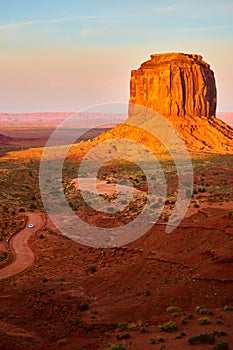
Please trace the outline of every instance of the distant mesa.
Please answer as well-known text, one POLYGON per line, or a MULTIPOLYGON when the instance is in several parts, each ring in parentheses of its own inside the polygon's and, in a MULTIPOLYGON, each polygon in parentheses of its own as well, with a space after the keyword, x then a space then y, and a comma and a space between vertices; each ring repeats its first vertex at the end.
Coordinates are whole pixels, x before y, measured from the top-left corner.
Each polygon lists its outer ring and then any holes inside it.
POLYGON ((210 68, 210 65, 203 60, 201 55, 193 54, 175 53, 151 54, 151 59, 141 64, 140 68, 131 71, 130 90, 130 103, 145 106, 159 113, 165 117, 174 125, 185 141, 189 149, 195 151, 203 150, 209 152, 214 152, 233 153, 233 131, 231 127, 220 120, 216 118, 216 110, 217 94, 214 73, 210 68))

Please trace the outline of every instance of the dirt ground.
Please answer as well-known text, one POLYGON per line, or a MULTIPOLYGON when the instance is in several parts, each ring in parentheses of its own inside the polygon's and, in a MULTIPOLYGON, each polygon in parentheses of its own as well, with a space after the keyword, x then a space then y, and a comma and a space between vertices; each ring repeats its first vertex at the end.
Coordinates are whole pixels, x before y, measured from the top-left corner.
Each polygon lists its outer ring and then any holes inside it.
MULTIPOLYGON (((108 349, 109 344, 125 344, 127 349, 189 349, 188 338, 206 333, 215 335, 216 342, 228 342, 229 349, 233 349, 233 293, 233 271, 232 267, 233 257, 233 220, 229 210, 233 202, 222 203, 221 208, 217 202, 210 206, 205 203, 192 215, 192 207, 189 215, 172 234, 165 234, 165 223, 157 224, 145 235, 138 240, 124 247, 111 249, 96 249, 83 246, 55 233, 48 220, 44 228, 32 237, 30 244, 36 256, 36 262, 30 270, 19 275, 0 282, 1 305, 0 310, 0 339, 1 349, 56 349, 61 347, 65 349, 108 349), (159 326, 169 321, 175 322, 177 329, 173 332, 162 331, 159 326), (197 306, 205 308, 201 312, 197 306), (207 321, 199 321, 205 317, 207 321), (204 322, 210 324, 198 324, 204 322)), ((214 349, 212 344, 199 344, 194 349, 214 349)))
MULTIPOLYGON (((166 217, 171 211, 171 207, 166 206, 166 215, 160 220, 141 238, 121 248, 104 249, 90 248, 75 242, 60 234, 52 224, 44 213, 39 212, 39 206, 33 210, 44 219, 40 229, 35 231, 26 242, 34 254, 33 265, 23 272, 0 281, 0 349, 11 350, 33 349, 38 350, 69 349, 78 350, 143 350, 158 349, 162 350, 213 349, 233 349, 233 209, 232 186, 232 166, 224 164, 224 158, 217 165, 218 169, 212 169, 210 162, 196 172, 195 181, 196 193, 184 220, 171 234, 166 234, 166 217), (205 186, 206 191, 197 191, 205 186)), ((36 190, 33 186, 34 173, 30 167, 31 175, 25 176, 25 191, 38 197, 36 190)), ((101 214, 97 213, 88 217, 88 222, 94 225, 101 221, 101 214)), ((4 241, 0 241, 0 250, 8 252, 4 241)), ((2 174, 7 171, 10 177, 15 173, 10 169, 2 169, 2 174)), ((109 214, 109 219, 113 225, 115 218, 109 214)), ((84 218, 89 213, 85 212, 79 214, 84 218)), ((6 189, 10 193, 3 182, 1 190, 6 189)), ((12 265, 16 262, 13 257, 11 261, 12 265)), ((11 138, 20 136, 11 134, 11 138)), ((10 197, 7 203, 15 197, 10 197)), ((36 201, 30 197, 29 201, 36 201)), ((8 213, 3 212, 2 217, 8 213)))

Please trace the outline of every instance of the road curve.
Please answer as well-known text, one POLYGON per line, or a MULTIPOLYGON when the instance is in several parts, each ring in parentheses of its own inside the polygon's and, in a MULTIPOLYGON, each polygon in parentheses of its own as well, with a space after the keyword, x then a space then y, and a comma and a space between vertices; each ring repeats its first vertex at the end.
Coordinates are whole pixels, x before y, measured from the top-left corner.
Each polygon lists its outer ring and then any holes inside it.
POLYGON ((14 276, 24 271, 33 265, 35 261, 35 255, 28 244, 30 238, 37 230, 42 228, 44 224, 43 219, 41 215, 36 213, 26 213, 28 218, 26 227, 12 237, 9 242, 10 248, 14 255, 14 259, 12 263, 0 269, 0 280, 10 277, 14 276), (33 228, 29 228, 27 224, 31 223, 35 226, 33 228))

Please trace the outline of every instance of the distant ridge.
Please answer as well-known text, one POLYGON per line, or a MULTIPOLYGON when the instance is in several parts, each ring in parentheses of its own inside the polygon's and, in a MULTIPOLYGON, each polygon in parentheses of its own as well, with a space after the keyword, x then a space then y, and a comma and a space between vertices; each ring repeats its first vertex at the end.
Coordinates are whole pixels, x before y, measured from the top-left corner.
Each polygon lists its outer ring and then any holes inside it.
POLYGON ((0 127, 49 127, 56 127, 66 119, 76 114, 78 120, 80 121, 80 127, 84 127, 92 125, 95 126, 106 124, 112 127, 118 123, 126 119, 125 114, 98 113, 78 112, 37 112, 33 113, 0 113, 0 127))

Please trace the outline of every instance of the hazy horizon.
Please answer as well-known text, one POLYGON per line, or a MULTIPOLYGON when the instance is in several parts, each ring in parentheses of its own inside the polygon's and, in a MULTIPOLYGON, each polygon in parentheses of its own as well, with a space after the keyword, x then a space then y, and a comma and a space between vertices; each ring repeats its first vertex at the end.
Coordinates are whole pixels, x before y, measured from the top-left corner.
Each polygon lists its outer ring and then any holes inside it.
MULTIPOLYGON (((27 125, 59 125, 62 121, 77 112, 67 112, 55 111, 51 112, 45 111, 38 111, 22 113, 8 113, 0 111, 0 117, 2 117, 1 123, 3 127, 8 125, 11 126, 18 126, 17 122, 22 124, 26 126, 27 125), (18 120, 18 118, 25 117, 30 117, 30 121, 28 120, 18 120), (7 116, 4 121, 3 117, 5 114, 7 116), (35 124, 35 118, 39 118, 41 119, 36 119, 37 124, 35 124), (47 118, 50 117, 50 119, 47 118)), ((80 116, 81 127, 86 123, 85 116, 87 114, 89 118, 94 115, 96 116, 92 120, 88 119, 89 123, 93 121, 93 125, 99 126, 100 124, 107 125, 105 124, 114 125, 124 121, 127 117, 127 112, 121 113, 102 113, 86 111, 81 111, 76 114, 80 116)), ((232 127, 233 127, 233 112, 217 112, 216 117, 220 119, 232 127)))
POLYGON ((23 113, 38 111, 78 111, 97 104, 116 102, 128 102, 129 96, 130 71, 136 69, 154 53, 171 52, 198 53, 209 63, 215 74, 218 93, 217 110, 222 112, 233 111, 232 91, 233 87, 233 71, 232 67, 233 55, 233 1, 195 1, 157 1, 147 0, 142 3, 138 0, 133 2, 120 0, 116 3, 110 3, 105 0, 98 1, 88 0, 84 2, 77 0, 57 1, 53 0, 34 2, 27 0, 10 0, 1 4, 0 23, 0 73, 1 77, 0 90, 0 112, 23 113))

